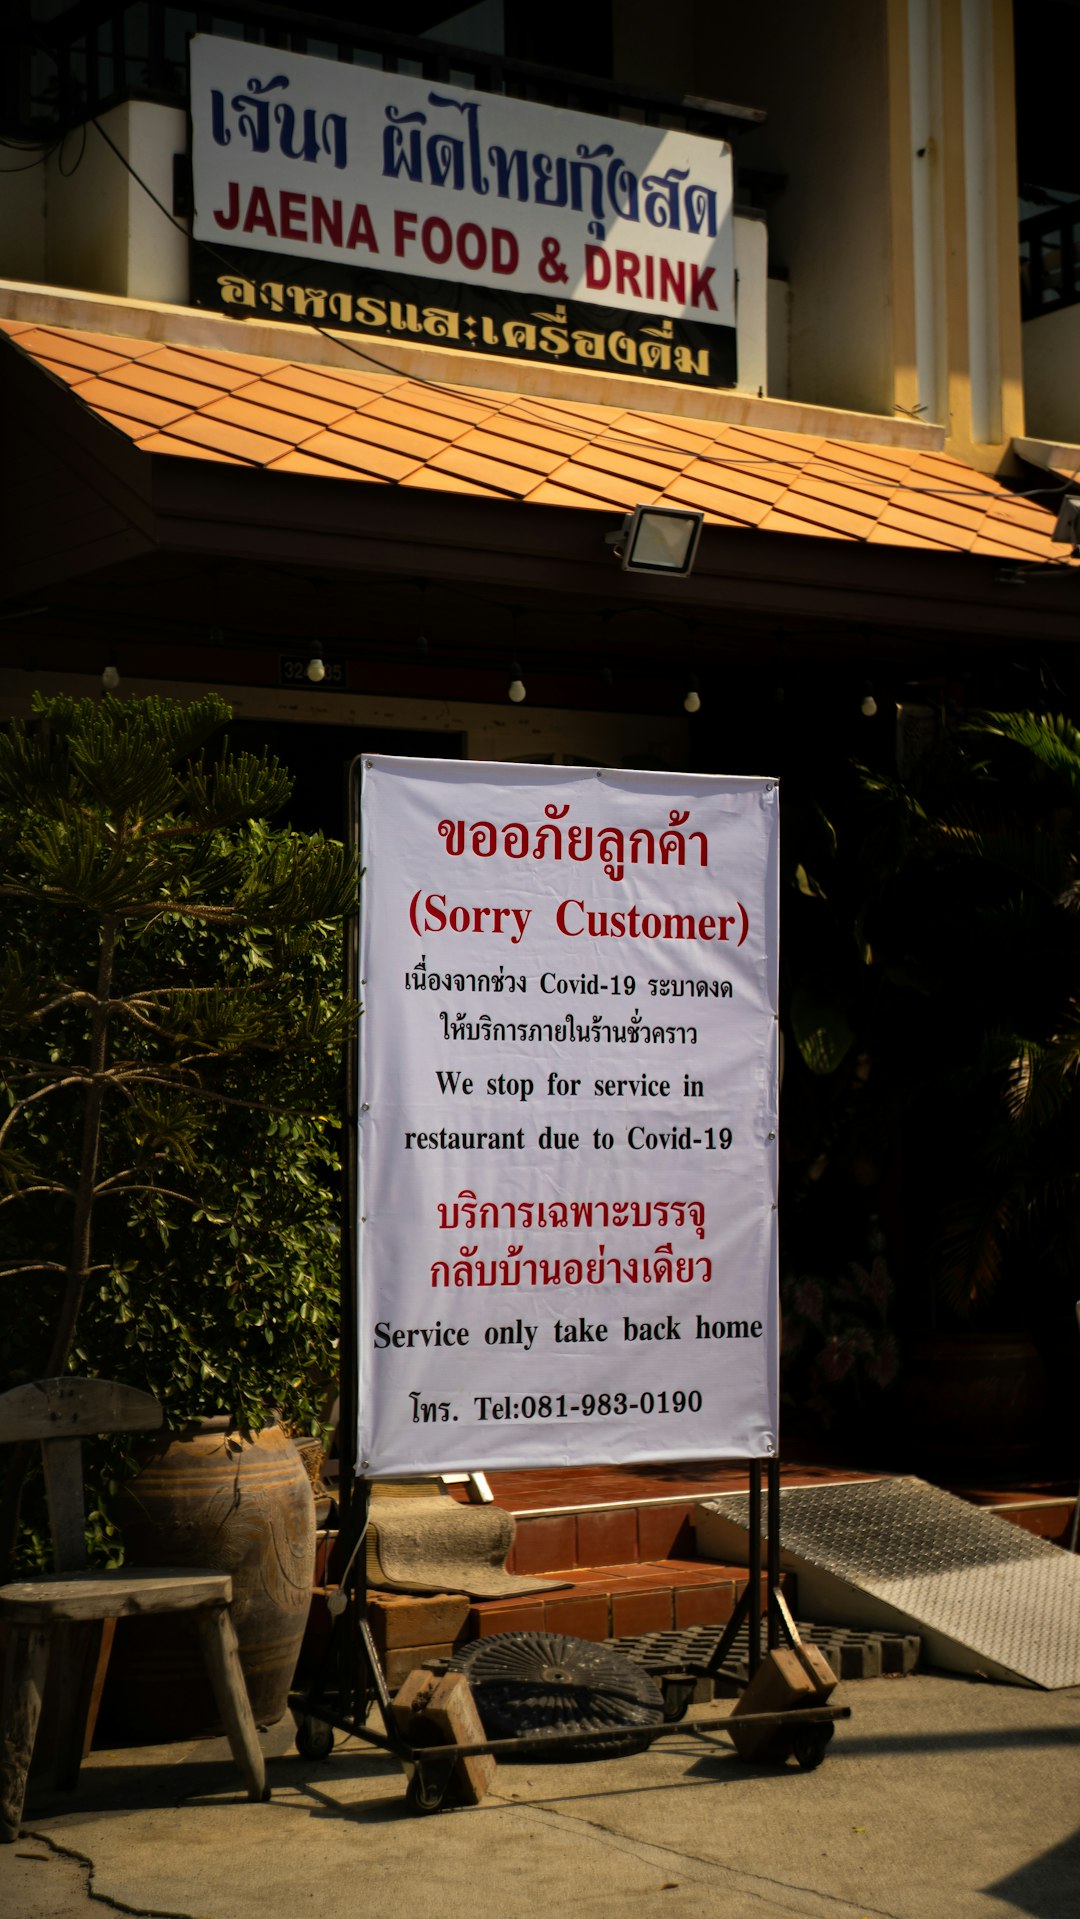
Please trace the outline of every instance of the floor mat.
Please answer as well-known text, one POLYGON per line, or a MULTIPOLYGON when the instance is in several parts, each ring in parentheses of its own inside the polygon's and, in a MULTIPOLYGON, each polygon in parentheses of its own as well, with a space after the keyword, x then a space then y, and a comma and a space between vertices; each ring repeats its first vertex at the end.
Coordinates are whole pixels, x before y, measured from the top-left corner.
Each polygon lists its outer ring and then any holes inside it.
POLYGON ((504 1568, 515 1537, 514 1516, 494 1504, 466 1506, 448 1497, 373 1498, 370 1508, 366 1544, 366 1575, 368 1587, 415 1593, 462 1593, 477 1599, 515 1596, 566 1585, 566 1580, 514 1574, 504 1568))

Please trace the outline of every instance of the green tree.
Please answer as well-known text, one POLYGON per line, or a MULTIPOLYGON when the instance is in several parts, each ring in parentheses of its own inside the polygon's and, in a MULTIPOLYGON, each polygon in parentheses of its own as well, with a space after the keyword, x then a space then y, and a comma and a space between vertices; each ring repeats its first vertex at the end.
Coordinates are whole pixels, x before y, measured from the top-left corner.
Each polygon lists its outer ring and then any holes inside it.
POLYGON ((908 781, 867 778, 870 807, 864 866, 876 896, 867 916, 877 965, 887 985, 881 1016, 912 1135, 906 1159, 923 1195, 924 1247, 944 1303, 961 1318, 996 1311, 1069 1329, 1080 1249, 1080 733, 1064 718, 1021 712, 981 714, 951 731, 908 781))
MULTIPOLYGON (((291 789, 288 773, 270 759, 207 750, 230 713, 215 695, 185 707, 160 699, 81 701, 34 698, 32 720, 0 735, 0 898, 5 938, 0 966, 0 1327, 10 1381, 77 1368, 145 1383, 175 1419, 226 1409, 248 1430, 276 1405, 311 1418, 327 1375, 336 1324, 337 1066, 351 1016, 339 983, 341 918, 355 905, 357 872, 340 845, 269 825, 291 789)), ((12 1551, 27 1460, 13 1448, 4 1487, 0 1560, 12 1551)))

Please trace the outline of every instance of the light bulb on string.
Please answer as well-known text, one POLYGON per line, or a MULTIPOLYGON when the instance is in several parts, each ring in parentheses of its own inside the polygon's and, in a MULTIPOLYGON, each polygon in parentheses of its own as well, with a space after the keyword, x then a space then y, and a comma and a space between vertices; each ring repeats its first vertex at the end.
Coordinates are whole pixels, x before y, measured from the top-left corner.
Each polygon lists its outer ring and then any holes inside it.
POLYGON ((104 692, 114 692, 120 684, 120 674, 115 664, 107 664, 101 675, 101 685, 104 692))
POLYGON ((308 681, 314 684, 322 682, 326 675, 326 668, 323 660, 321 642, 315 641, 312 646, 311 655, 308 660, 305 670, 308 681))
POLYGON ((865 718, 872 718, 876 716, 878 711, 878 705, 872 689, 868 686, 863 695, 860 705, 860 711, 865 718))
POLYGON ((521 666, 515 662, 511 668, 511 677, 507 692, 509 700, 515 704, 523 702, 526 697, 526 689, 521 676, 521 666))
POLYGON ((700 711, 701 705, 701 700, 696 676, 691 676, 683 701, 684 710, 689 714, 694 714, 700 711))

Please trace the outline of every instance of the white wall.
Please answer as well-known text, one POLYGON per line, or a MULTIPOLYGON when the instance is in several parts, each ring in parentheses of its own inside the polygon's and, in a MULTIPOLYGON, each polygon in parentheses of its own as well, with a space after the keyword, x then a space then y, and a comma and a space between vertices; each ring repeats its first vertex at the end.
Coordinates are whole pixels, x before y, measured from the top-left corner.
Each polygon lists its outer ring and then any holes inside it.
POLYGON ((183 111, 131 101, 101 117, 111 147, 92 124, 85 128, 85 139, 76 164, 72 143, 83 135, 74 135, 48 164, 44 279, 51 284, 168 302, 186 303, 188 295, 187 235, 171 222, 174 153, 187 152, 187 121, 183 111), (166 211, 153 202, 148 187, 166 211))
POLYGON ((34 149, 9 149, 4 149, 4 164, 0 174, 0 272, 7 278, 40 281, 45 273, 45 217, 46 187, 45 168, 34 149))
POLYGON ((1080 304, 1043 315, 1025 324, 1022 333, 1025 403, 1025 430, 1030 437, 1080 446, 1080 304))
POLYGON ((617 74, 629 83, 682 91, 766 110, 766 124, 738 138, 744 165, 786 175, 786 185, 768 204, 771 260, 788 272, 790 292, 790 398, 874 413, 891 413, 894 399, 891 315, 891 258, 886 7, 883 0, 741 0, 668 0, 663 34, 657 33, 655 14, 635 3, 615 10, 617 74))

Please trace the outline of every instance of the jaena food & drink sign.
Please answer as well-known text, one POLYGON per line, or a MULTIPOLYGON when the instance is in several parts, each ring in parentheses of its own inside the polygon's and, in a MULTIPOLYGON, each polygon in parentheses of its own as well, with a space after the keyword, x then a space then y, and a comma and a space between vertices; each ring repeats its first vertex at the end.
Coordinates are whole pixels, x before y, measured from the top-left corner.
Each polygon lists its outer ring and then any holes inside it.
POLYGON ((191 40, 191 101, 194 198, 192 273, 195 302, 232 313, 323 324, 333 330, 710 386, 732 386, 736 376, 731 151, 726 143, 199 34, 191 40))

